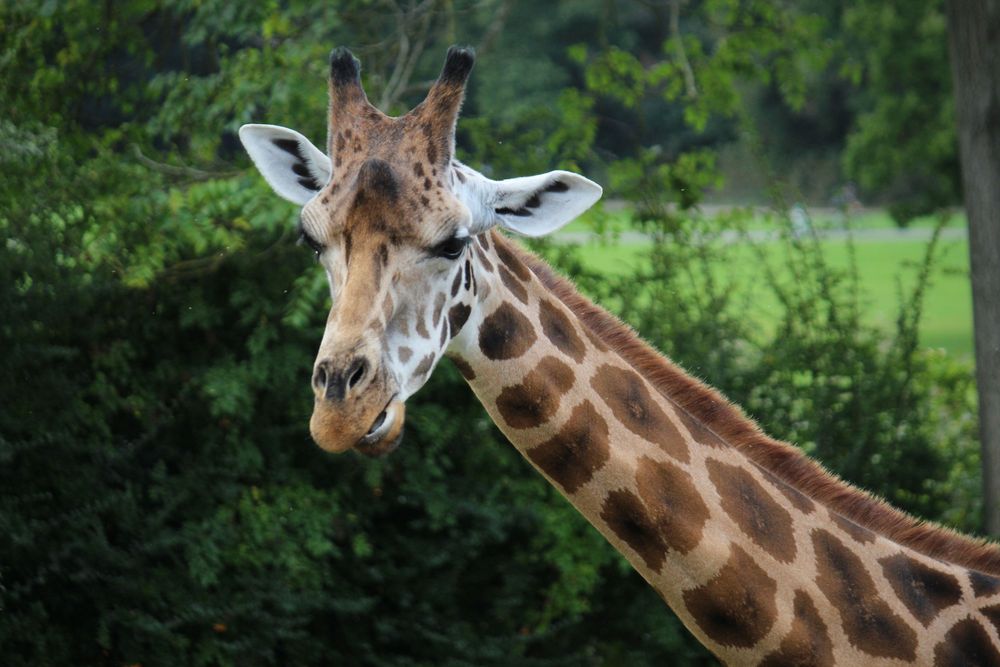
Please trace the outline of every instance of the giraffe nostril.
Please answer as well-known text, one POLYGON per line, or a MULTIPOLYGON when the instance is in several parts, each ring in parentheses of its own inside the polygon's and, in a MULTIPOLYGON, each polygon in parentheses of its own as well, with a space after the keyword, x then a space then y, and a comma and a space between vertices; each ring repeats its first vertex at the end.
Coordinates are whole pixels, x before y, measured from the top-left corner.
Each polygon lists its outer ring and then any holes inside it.
POLYGON ((323 364, 320 364, 315 370, 313 378, 313 384, 316 389, 322 389, 326 388, 329 377, 327 372, 323 364))
POLYGON ((352 389, 361 382, 365 375, 367 368, 367 363, 363 358, 356 361, 349 375, 348 384, 348 390, 352 389))

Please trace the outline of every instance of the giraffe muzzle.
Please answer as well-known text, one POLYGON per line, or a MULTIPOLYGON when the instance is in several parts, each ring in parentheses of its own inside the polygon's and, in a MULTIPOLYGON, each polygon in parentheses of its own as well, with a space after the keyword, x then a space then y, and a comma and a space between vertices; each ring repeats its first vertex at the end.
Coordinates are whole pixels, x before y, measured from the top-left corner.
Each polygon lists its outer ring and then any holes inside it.
POLYGON ((315 365, 312 382, 315 399, 310 425, 310 432, 317 445, 329 452, 338 453, 353 449, 368 456, 383 456, 396 448, 401 439, 405 414, 405 405, 398 397, 398 389, 391 373, 387 372, 384 362, 373 355, 361 353, 356 347, 347 353, 325 356, 315 365))
POLYGON ((369 400, 350 401, 339 403, 320 398, 316 400, 310 423, 310 431, 313 439, 319 447, 329 452, 338 453, 353 449, 367 456, 376 457, 384 456, 394 450, 401 441, 405 419, 405 404, 394 395, 388 400, 375 403, 369 400))

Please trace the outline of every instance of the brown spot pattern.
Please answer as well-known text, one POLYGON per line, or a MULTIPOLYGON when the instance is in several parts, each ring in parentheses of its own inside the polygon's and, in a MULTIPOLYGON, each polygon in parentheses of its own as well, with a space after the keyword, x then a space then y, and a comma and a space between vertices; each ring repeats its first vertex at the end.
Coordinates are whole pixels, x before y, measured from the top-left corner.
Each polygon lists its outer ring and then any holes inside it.
POLYGON ((611 491, 603 502, 600 516, 607 524, 614 534, 639 555, 650 570, 657 572, 662 568, 666 555, 666 546, 662 540, 657 528, 648 515, 641 500, 630 491, 623 489, 611 491))
POLYGON ((516 279, 507 268, 501 265, 498 272, 502 282, 515 297, 524 304, 528 304, 528 296, 527 291, 523 284, 516 279))
POLYGON ((476 377, 476 373, 469 363, 464 359, 455 355, 449 357, 461 374, 467 381, 473 381, 476 377))
POLYGON ((927 627, 941 610, 959 602, 962 594, 960 585, 956 577, 948 573, 939 571, 901 553, 896 555, 879 559, 884 575, 899 598, 917 620, 927 627))
POLYGON ((754 543, 779 561, 788 563, 794 560, 796 553, 792 519, 787 510, 777 503, 747 470, 708 458, 706 465, 710 479, 720 495, 722 508, 754 543))
POLYGON ((668 462, 661 462, 643 456, 638 463, 636 473, 637 489, 641 498, 667 546, 683 554, 697 546, 701 539, 704 526, 709 518, 709 512, 690 475, 678 466, 668 462))
POLYGON ((534 343, 536 339, 536 334, 529 320, 506 301, 500 305, 496 310, 485 318, 479 332, 479 346, 483 354, 488 358, 494 360, 503 360, 516 358, 524 354, 534 343))
POLYGON ((345 232, 344 237, 344 264, 349 266, 353 248, 353 235, 345 232))
POLYGON ((980 613, 993 625, 998 634, 1000 634, 1000 604, 996 605, 992 605, 979 609, 980 613))
POLYGON ((818 575, 816 582, 820 589, 838 612, 845 634, 853 646, 874 656, 912 661, 915 657, 917 639, 915 631, 896 615, 880 597, 870 574, 859 557, 852 552, 834 535, 824 530, 818 529, 812 532, 818 575))
POLYGON ((394 306, 392 296, 389 294, 387 294, 384 300, 383 305, 383 320, 388 323, 391 320, 394 306))
POLYGON ((414 371, 414 376, 420 376, 428 373, 433 365, 436 356, 432 353, 427 355, 421 359, 414 371))
POLYGON ((446 299, 445 293, 438 293, 435 299, 435 303, 433 313, 433 317, 432 321, 434 326, 436 326, 440 320, 443 309, 446 299))
POLYGON ((562 395, 572 386, 574 378, 573 371, 564 363, 552 356, 546 356, 525 377, 522 383, 504 388, 500 393, 496 401, 497 409, 510 427, 518 429, 535 428, 548 421, 558 409, 562 395))
POLYGON ((482 244, 478 242, 475 246, 475 252, 483 269, 488 273, 493 273, 493 266, 486 254, 482 249, 482 244))
POLYGON ((765 657, 758 667, 831 667, 835 664, 831 642, 828 631, 813 602, 804 591, 798 590, 795 594, 793 605, 794 618, 791 629, 783 639, 778 649, 765 657))
POLYGON ((573 493, 592 478, 595 472, 605 464, 609 457, 608 430, 607 424, 590 402, 584 401, 573 409, 567 422, 553 438, 527 451, 527 457, 547 475, 557 483, 568 493, 573 493))
POLYGON ((520 279, 525 282, 529 281, 531 276, 530 269, 526 266, 514 255, 510 251, 504 244, 497 244, 495 249, 498 259, 520 279))
POLYGON ((598 350, 602 352, 607 352, 609 349, 607 345, 585 324, 583 328, 585 334, 592 345, 598 350))
POLYGON ((415 327, 416 331, 420 337, 425 338, 430 338, 430 334, 427 328, 423 318, 423 312, 418 312, 415 319, 416 319, 415 327))
POLYGON ((940 643, 934 648, 934 667, 995 667, 1000 666, 1000 654, 993 645, 985 628, 978 622, 970 618, 966 618, 955 624, 948 632, 940 643))
POLYGON ((462 280, 462 271, 460 268, 456 273, 453 283, 451 287, 451 296, 453 297, 457 296, 461 286, 462 280))
POLYGON ((539 304, 539 319, 544 333, 555 346, 578 363, 582 362, 585 354, 585 347, 572 322, 563 311, 549 301, 542 299, 539 304))
POLYGON ((675 411, 681 422, 693 440, 698 443, 704 445, 717 448, 725 448, 729 446, 723 440, 700 421, 693 418, 686 410, 678 407, 675 411))
POLYGON ((605 364, 599 368, 591 379, 591 385, 612 411, 614 415, 628 430, 652 443, 659 445, 667 454, 683 462, 688 462, 690 458, 687 446, 677 429, 653 399, 643 380, 637 373, 605 364))
POLYGON ((458 334, 468 319, 471 313, 471 307, 466 304, 456 304, 449 309, 448 316, 448 320, 451 336, 454 337, 458 334))
POLYGON ((403 346, 398 349, 398 356, 401 362, 405 363, 412 357, 412 351, 409 347, 403 346))
POLYGON ((797 489, 788 484, 766 470, 761 470, 765 478, 798 510, 804 514, 811 514, 815 509, 813 501, 797 489))
MULTIPOLYGON (((896 542, 971 569, 1000 574, 1000 549, 923 523, 876 500, 830 475, 791 446, 765 436, 756 424, 738 409, 728 403, 719 393, 686 374, 678 367, 657 353, 617 319, 592 304, 575 289, 570 282, 559 277, 540 260, 512 245, 543 287, 573 310, 578 317, 607 341, 628 364, 643 371, 650 378, 655 390, 668 395, 680 395, 691 413, 709 424, 726 440, 730 439, 754 461, 765 467, 772 467, 805 488, 809 488, 813 499, 845 512, 865 516, 865 525, 896 542)), ((495 242, 503 243, 502 236, 497 234, 495 242)))
POLYGON ((987 597, 1000 592, 1000 578, 999 578, 973 570, 969 572, 969 578, 974 594, 978 597, 987 597))
POLYGON ((706 583, 683 593, 683 600, 695 622, 708 638, 722 646, 748 648, 757 644, 770 630, 776 620, 777 610, 776 596, 777 584, 740 546, 732 544, 729 558, 718 574, 706 583))
POLYGON ((870 530, 835 512, 831 512, 831 517, 836 525, 849 535, 852 539, 863 544, 875 542, 875 534, 870 530))

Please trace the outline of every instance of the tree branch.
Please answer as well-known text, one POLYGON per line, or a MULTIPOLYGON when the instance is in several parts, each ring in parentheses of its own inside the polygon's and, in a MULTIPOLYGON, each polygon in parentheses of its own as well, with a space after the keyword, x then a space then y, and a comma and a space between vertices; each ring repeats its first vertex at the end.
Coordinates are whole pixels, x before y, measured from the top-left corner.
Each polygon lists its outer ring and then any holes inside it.
POLYGON ((679 24, 680 5, 683 0, 669 0, 670 20, 670 32, 675 48, 675 54, 681 65, 684 77, 686 91, 688 98, 696 98, 698 95, 694 74, 685 50, 682 36, 680 31, 679 24))
POLYGON ((513 4, 513 0, 501 0, 500 5, 497 9, 493 19, 490 23, 476 48, 477 55, 481 56, 489 51, 500 34, 503 30, 513 4))
MULTIPOLYGON (((426 21, 422 26, 424 30, 414 57, 410 61, 404 75, 399 78, 396 90, 392 91, 391 101, 395 102, 402 96, 417 92, 425 92, 435 83, 434 79, 411 82, 412 73, 419 57, 424 49, 431 41, 427 37, 427 32, 432 24, 433 12, 429 12, 424 17, 426 21)), ((514 0, 501 0, 492 19, 479 42, 475 47, 476 55, 480 57, 492 49, 503 30, 513 5, 514 0)), ((480 4, 491 4, 496 0, 488 0, 480 4)), ((388 93, 383 93, 383 99, 389 99, 388 93)))
POLYGON ((185 166, 176 166, 156 161, 144 155, 137 144, 132 144, 132 148, 138 162, 157 172, 170 176, 184 178, 196 181, 202 181, 235 176, 242 172, 236 171, 221 171, 217 172, 207 171, 185 166))

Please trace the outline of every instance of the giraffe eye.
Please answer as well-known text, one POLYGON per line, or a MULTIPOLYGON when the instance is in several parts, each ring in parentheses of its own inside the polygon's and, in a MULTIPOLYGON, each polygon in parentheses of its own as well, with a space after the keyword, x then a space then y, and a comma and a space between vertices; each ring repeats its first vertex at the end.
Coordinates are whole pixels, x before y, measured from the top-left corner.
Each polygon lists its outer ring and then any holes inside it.
POLYGON ((452 260, 456 259, 461 256, 470 241, 470 237, 452 237, 440 243, 432 249, 432 253, 436 256, 452 260))
POLYGON ((312 250, 317 261, 324 250, 324 246, 311 236, 301 227, 299 229, 299 236, 297 242, 300 245, 306 245, 312 250))

